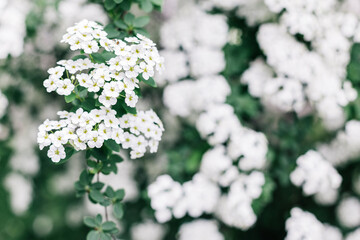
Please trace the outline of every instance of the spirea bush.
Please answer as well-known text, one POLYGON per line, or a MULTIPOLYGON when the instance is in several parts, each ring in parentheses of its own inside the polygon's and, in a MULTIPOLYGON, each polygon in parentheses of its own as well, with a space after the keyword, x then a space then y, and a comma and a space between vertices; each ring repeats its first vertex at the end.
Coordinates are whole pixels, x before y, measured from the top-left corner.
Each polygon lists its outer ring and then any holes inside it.
MULTIPOLYGON (((27 36, 11 45, 8 37, 1 52, 5 55, 1 68, 7 77, 0 75, 0 161, 5 167, 0 169, 1 190, 8 199, 2 205, 6 210, 0 216, 0 238, 13 239, 64 239, 86 239, 183 240, 283 239, 360 240, 360 171, 359 167, 360 105, 358 98, 360 69, 359 60, 360 7, 356 0, 291 1, 281 0, 165 0, 101 0, 77 1, 61 0, 52 7, 39 1, 32 11, 18 11, 26 21, 15 22, 14 36, 27 36), (34 150, 34 142, 27 139, 36 139, 41 150, 34 150), (20 79, 16 84, 8 84, 12 79, 20 79)), ((16 1, 8 1, 0 9, 12 8, 16 1)))
MULTIPOLYGON (((110 36, 100 24, 85 19, 69 28, 63 37, 62 42, 69 44, 72 51, 80 51, 81 55, 76 55, 70 60, 59 60, 58 66, 48 69, 49 77, 43 84, 48 92, 56 91, 57 94, 65 96, 65 102, 74 104, 71 111, 58 111, 61 120, 47 120, 39 126, 38 141, 40 149, 47 148, 47 155, 54 163, 63 163, 69 160, 75 151, 86 151, 87 167, 81 174, 79 180, 75 183, 76 195, 80 196, 87 194, 91 202, 105 207, 105 220, 100 213, 93 217, 84 217, 84 223, 92 229, 87 236, 88 240, 103 239, 114 239, 119 232, 115 222, 109 220, 108 213, 108 207, 116 219, 121 219, 123 215, 122 201, 125 193, 123 189, 113 189, 110 185, 100 181, 100 173, 108 175, 112 172, 117 174, 117 164, 123 160, 119 154, 120 146, 124 149, 131 149, 130 154, 132 159, 142 157, 148 147, 152 153, 156 152, 164 129, 161 121, 154 111, 136 111, 136 105, 140 94, 139 87, 140 81, 156 88, 156 84, 153 78, 155 70, 161 72, 163 68, 163 60, 158 53, 154 42, 139 33, 120 39, 110 36)), ((133 15, 122 10, 121 14, 126 16, 126 21, 132 24, 133 20, 139 26, 143 25, 144 20, 137 21, 133 15)), ((132 30, 125 34, 131 35, 132 30)))

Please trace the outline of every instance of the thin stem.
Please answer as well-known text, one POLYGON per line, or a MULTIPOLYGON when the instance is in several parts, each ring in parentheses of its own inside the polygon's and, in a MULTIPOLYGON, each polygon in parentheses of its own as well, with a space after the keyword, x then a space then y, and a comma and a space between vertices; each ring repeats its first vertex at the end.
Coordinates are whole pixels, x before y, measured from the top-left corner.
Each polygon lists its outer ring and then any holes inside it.
POLYGON ((105 210, 105 215, 106 221, 108 221, 108 217, 107 206, 104 206, 105 210))

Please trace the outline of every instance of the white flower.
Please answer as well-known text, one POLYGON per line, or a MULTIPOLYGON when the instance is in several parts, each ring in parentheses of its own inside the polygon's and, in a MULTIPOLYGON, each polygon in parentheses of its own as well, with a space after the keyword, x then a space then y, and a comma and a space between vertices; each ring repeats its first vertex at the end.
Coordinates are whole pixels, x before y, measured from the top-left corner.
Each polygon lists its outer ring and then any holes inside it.
POLYGON ((304 194, 308 195, 312 195, 319 192, 326 191, 330 189, 335 189, 339 188, 342 181, 341 177, 333 166, 328 162, 316 151, 311 150, 297 159, 297 168, 291 173, 290 178, 292 183, 297 186, 302 186, 304 194))
POLYGON ((82 45, 82 49, 83 49, 85 53, 89 54, 98 52, 99 48, 98 43, 95 41, 94 40, 87 42, 83 42, 82 45))
POLYGON ((61 145, 59 146, 51 145, 47 153, 48 157, 54 162, 59 162, 60 160, 65 158, 66 156, 64 147, 61 145))
POLYGON ((50 76, 49 79, 44 80, 43 84, 47 91, 47 92, 51 92, 56 90, 58 87, 58 83, 60 80, 54 77, 50 76))
POLYGON ((72 83, 70 79, 66 79, 62 80, 59 80, 57 83, 57 88, 56 92, 60 95, 66 95, 64 96, 70 95, 72 91, 73 91, 75 87, 72 83))
POLYGON ((92 131, 88 133, 89 137, 88 135, 89 142, 88 140, 87 145, 91 148, 101 148, 101 147, 103 144, 104 140, 99 134, 97 131, 92 131))
POLYGON ((126 93, 125 103, 130 107, 135 107, 138 100, 138 96, 136 94, 132 92, 133 93, 126 93))
POLYGON ((185 223, 180 226, 179 233, 179 240, 197 240, 201 239, 214 240, 223 240, 225 239, 223 235, 219 232, 218 226, 216 222, 211 220, 198 219, 188 223, 185 223))
POLYGON ((103 92, 103 94, 101 94, 99 98, 99 102, 103 104, 106 107, 111 107, 111 106, 116 104, 117 100, 115 97, 106 96, 103 92))

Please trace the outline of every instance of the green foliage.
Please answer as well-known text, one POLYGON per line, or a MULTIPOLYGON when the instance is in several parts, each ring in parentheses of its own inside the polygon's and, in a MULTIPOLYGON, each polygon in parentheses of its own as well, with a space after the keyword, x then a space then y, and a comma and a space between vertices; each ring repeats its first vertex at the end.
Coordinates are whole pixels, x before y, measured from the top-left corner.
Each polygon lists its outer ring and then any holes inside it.
POLYGON ((98 214, 95 218, 91 217, 85 217, 84 220, 84 224, 89 227, 94 229, 89 232, 87 236, 87 240, 111 240, 112 238, 112 234, 116 234, 118 231, 115 223, 111 221, 105 221, 104 223, 100 214, 98 214))

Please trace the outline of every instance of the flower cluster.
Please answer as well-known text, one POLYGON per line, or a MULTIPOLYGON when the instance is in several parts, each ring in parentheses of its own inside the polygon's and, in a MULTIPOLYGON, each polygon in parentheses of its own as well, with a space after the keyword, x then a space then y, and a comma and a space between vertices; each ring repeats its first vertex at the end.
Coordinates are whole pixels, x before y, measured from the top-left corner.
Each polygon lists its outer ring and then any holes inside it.
POLYGON ((226 43, 228 28, 225 17, 219 14, 215 15, 208 14, 193 3, 189 1, 183 8, 187 11, 181 11, 165 23, 160 30, 162 47, 166 48, 160 52, 165 58, 168 71, 164 72, 158 81, 169 82, 174 82, 192 75, 198 77, 215 75, 223 70, 225 66, 225 62, 224 55, 221 49, 226 43))
POLYGON ((180 227, 179 232, 179 240, 196 240, 200 239, 215 240, 224 240, 224 236, 219 232, 217 223, 215 221, 200 219, 187 223, 185 223, 180 227))
POLYGON ((267 141, 265 135, 242 126, 232 107, 226 101, 232 90, 226 80, 220 73, 225 67, 222 48, 226 42, 226 37, 228 30, 224 17, 218 14, 212 15, 205 13, 204 8, 188 3, 184 3, 183 10, 169 20, 161 29, 162 43, 165 48, 161 53, 170 58, 167 64, 174 71, 169 71, 162 77, 170 84, 165 87, 163 97, 165 105, 173 115, 196 121, 196 127, 201 137, 207 141, 211 147, 202 157, 200 171, 194 175, 193 179, 183 184, 173 181, 170 176, 162 176, 149 186, 148 190, 152 207, 155 211, 155 215, 158 221, 163 222, 170 220, 172 215, 176 218, 181 218, 187 213, 192 217, 196 218, 204 214, 212 214, 227 225, 245 230, 251 227, 256 221, 256 216, 252 208, 252 201, 260 197, 265 180, 265 175, 261 172, 252 170, 264 168, 266 163, 267 141), (241 173, 246 170, 247 174, 241 173))
POLYGON ((200 216, 204 213, 213 213, 220 195, 220 190, 217 185, 210 181, 202 174, 195 175, 191 181, 185 182, 182 186, 180 183, 176 182, 168 175, 163 175, 158 177, 155 182, 150 185, 148 189, 148 193, 151 200, 151 205, 155 212, 156 219, 160 222, 168 222, 173 214, 175 218, 180 218, 184 217, 186 213, 195 218, 200 216))
POLYGON ((67 96, 71 94, 76 86, 80 86, 95 94, 97 100, 105 107, 110 107, 116 104, 119 98, 124 99, 126 104, 130 107, 135 107, 138 97, 135 90, 139 87, 139 81, 138 77, 142 77, 145 81, 154 76, 155 69, 161 72, 163 65, 163 60, 158 53, 154 43, 149 39, 139 34, 135 37, 125 38, 125 41, 114 39, 112 40, 107 38, 107 34, 101 25, 91 21, 84 20, 69 28, 64 36, 62 41, 70 45, 70 49, 74 51, 80 50, 89 55, 90 59, 86 57, 75 60, 62 60, 58 62, 59 66, 48 70, 50 77, 43 82, 48 92, 56 91, 59 95, 63 95, 67 96), (96 63, 97 59, 94 53, 98 53, 100 49, 104 49, 100 58, 106 58, 106 62, 96 63))
MULTIPOLYGON (((281 25, 273 24, 262 24, 258 34, 258 41, 260 45, 267 57, 266 63, 260 59, 256 60, 244 74, 241 81, 249 85, 250 93, 255 97, 260 97, 264 105, 270 110, 274 112, 278 111, 283 112, 295 111, 300 116, 312 109, 322 118, 326 127, 330 129, 335 129, 340 127, 344 121, 344 113, 342 108, 355 99, 357 95, 356 91, 352 87, 350 81, 342 81, 347 62, 343 63, 339 63, 337 67, 331 67, 324 56, 317 52, 307 50, 305 45, 296 41, 281 25), (327 111, 330 107, 333 111, 327 111), (323 88, 324 84, 329 87, 323 88), (275 71, 273 72, 269 66, 275 71)), ((349 53, 350 47, 345 48, 349 53)))
POLYGON ((48 156, 54 162, 58 162, 62 159, 65 159, 66 155, 64 146, 68 144, 72 146, 77 150, 84 150, 88 148, 98 148, 102 147, 105 141, 110 139, 114 140, 117 144, 121 144, 124 149, 131 149, 131 158, 138 158, 144 155, 148 146, 151 152, 156 152, 160 140, 164 129, 160 120, 156 114, 151 110, 145 112, 141 111, 136 115, 126 114, 118 119, 114 110, 101 107, 101 109, 95 109, 87 112, 80 108, 74 113, 70 112, 62 111, 57 114, 62 118, 60 121, 54 121, 46 120, 43 124, 39 126, 38 141, 41 150, 49 145, 48 156))
POLYGON ((262 192, 262 188, 265 183, 265 178, 263 172, 253 171, 249 175, 245 174, 238 174, 235 180, 230 186, 228 194, 221 197, 217 211, 217 215, 222 221, 228 225, 244 230, 248 229, 255 224, 257 218, 252 208, 252 200, 259 198, 262 192))
POLYGON ((186 117, 195 112, 200 112, 211 106, 225 102, 226 98, 230 93, 230 88, 226 81, 225 77, 219 76, 208 76, 206 77, 200 78, 196 81, 186 80, 169 85, 165 88, 163 97, 165 105, 167 106, 172 114, 177 115, 182 117, 186 117))
POLYGON ((287 235, 285 240, 291 240, 312 239, 325 240, 329 239, 336 240, 342 240, 342 235, 339 229, 328 225, 325 225, 318 221, 314 215, 308 212, 304 211, 299 208, 293 208, 291 211, 291 217, 287 219, 286 224, 287 235))
POLYGON ((330 143, 326 143, 322 144, 318 147, 318 151, 334 166, 343 166, 360 156, 360 122, 355 120, 350 120, 352 121, 347 122, 343 131, 339 131, 334 139, 330 143))
POLYGON ((297 159, 297 168, 291 173, 290 178, 293 184, 297 186, 302 186, 305 195, 312 195, 318 193, 331 191, 333 189, 337 189, 341 186, 342 178, 334 167, 327 161, 323 158, 321 154, 315 151, 311 150, 305 154, 301 156, 297 159))
POLYGON ((159 224, 155 223, 151 221, 147 221, 132 226, 131 229, 131 239, 136 240, 158 240, 163 239, 163 238, 165 234, 165 227, 159 224))
POLYGON ((0 10, 1 14, 0 19, 0 42, 1 46, 0 53, 0 59, 5 59, 9 55, 16 57, 20 56, 24 50, 24 40, 26 33, 26 23, 25 25, 26 16, 31 8, 32 8, 31 1, 6 0, 2 0, 0 4, 0 10))

